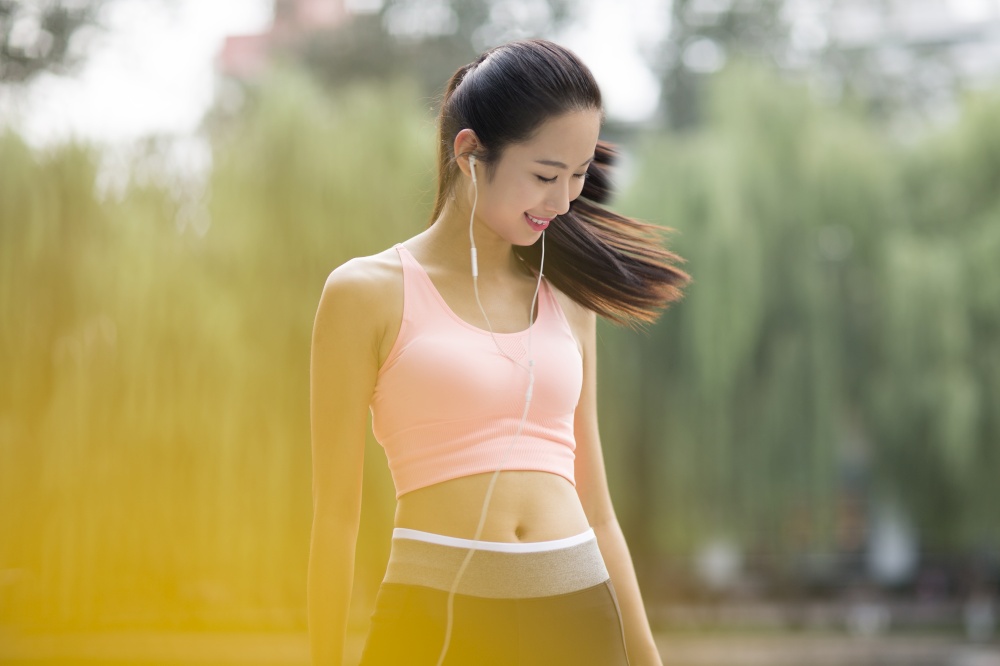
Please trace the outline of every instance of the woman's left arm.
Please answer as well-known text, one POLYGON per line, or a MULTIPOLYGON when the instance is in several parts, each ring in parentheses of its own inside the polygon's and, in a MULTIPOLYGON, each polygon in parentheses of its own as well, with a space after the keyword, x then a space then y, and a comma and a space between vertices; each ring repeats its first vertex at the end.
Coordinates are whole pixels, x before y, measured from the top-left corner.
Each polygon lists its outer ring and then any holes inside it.
POLYGON ((575 326, 583 351, 583 386, 580 400, 575 413, 576 458, 575 469, 576 487, 589 522, 597 536, 600 549, 617 595, 623 621, 630 666, 663 666, 655 644, 639 589, 631 557, 613 507, 609 492, 598 428, 596 384, 596 314, 580 307, 574 314, 575 326))

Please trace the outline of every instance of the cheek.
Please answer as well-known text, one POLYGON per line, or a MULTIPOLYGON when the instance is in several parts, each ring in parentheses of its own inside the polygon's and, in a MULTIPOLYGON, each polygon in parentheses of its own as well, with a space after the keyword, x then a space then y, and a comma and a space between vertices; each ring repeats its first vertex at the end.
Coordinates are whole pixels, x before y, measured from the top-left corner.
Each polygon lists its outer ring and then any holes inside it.
MULTIPOLYGON (((499 174, 490 189, 488 197, 489 203, 488 205, 499 213, 519 215, 524 212, 538 207, 545 197, 545 192, 533 175, 521 176, 514 174, 499 174)), ((479 203, 483 203, 483 194, 481 190, 479 203)))
POLYGON ((535 187, 533 183, 527 182, 517 182, 511 184, 506 190, 504 194, 505 198, 504 204, 512 209, 516 209, 517 212, 523 212, 536 206, 538 201, 543 198, 538 187, 535 187))
MULTIPOLYGON (((528 207, 524 198, 518 191, 508 188, 492 192, 489 200, 482 210, 487 217, 499 224, 509 222, 520 216, 528 207)), ((481 198, 480 203, 484 203, 481 198)))

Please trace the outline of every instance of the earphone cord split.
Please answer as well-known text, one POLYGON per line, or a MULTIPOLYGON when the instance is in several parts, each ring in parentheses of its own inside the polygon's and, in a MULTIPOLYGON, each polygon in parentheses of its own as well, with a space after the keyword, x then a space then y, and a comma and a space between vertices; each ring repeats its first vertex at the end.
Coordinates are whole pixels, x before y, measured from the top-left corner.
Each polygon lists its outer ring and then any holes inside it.
MULTIPOLYGON (((484 497, 481 513, 473 541, 478 541, 481 537, 493 492, 500 473, 505 465, 508 457, 519 439, 526 421, 533 394, 534 376, 534 359, 532 353, 532 334, 537 300, 540 288, 545 256, 545 234, 542 230, 541 243, 541 257, 538 272, 538 279, 530 306, 527 349, 528 362, 527 366, 519 362, 503 350, 496 339, 489 319, 479 297, 477 257, 473 233, 473 224, 475 211, 478 200, 478 189, 475 168, 475 158, 470 155, 470 166, 474 191, 474 196, 469 227, 473 283, 476 300, 486 322, 492 339, 499 353, 523 369, 528 373, 528 385, 525 396, 525 402, 520 421, 511 441, 507 446, 496 469, 493 474, 484 497)), ((475 551, 474 547, 469 549, 457 572, 448 594, 446 627, 443 647, 437 662, 437 666, 442 666, 450 644, 454 618, 454 598, 463 575, 475 551)))

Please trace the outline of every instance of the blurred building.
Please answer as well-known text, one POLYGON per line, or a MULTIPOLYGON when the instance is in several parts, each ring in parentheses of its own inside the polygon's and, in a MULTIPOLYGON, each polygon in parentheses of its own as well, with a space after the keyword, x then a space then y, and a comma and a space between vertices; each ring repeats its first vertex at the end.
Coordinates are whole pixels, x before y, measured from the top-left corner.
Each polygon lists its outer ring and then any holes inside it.
POLYGON ((257 34, 228 36, 217 58, 217 67, 220 74, 233 78, 246 80, 256 78, 265 69, 276 46, 293 42, 314 31, 332 29, 347 21, 350 14, 344 0, 274 0, 274 19, 269 29, 263 33, 257 34))

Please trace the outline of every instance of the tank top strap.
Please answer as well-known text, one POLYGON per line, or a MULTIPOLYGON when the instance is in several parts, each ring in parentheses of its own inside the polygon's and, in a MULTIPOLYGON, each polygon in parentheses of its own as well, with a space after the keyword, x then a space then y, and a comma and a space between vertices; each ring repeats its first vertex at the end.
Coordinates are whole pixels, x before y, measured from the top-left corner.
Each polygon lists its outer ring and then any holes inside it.
MULTIPOLYGON (((423 267, 403 244, 397 243, 394 247, 399 255, 402 267, 404 292, 403 317, 404 321, 420 320, 421 324, 426 324, 433 320, 448 324, 458 323, 468 329, 473 327, 459 319, 449 307, 423 267)), ((536 316, 536 326, 550 330, 556 330, 573 337, 571 327, 552 286, 543 276, 536 316)))
POLYGON ((412 255, 402 243, 397 243, 393 246, 400 258, 404 276, 404 282, 411 277, 414 272, 419 266, 412 255))
POLYGON ((436 319, 447 320, 447 312, 442 309, 441 298, 432 282, 424 269, 406 247, 401 243, 396 243, 395 248, 400 258, 402 268, 404 293, 403 314, 404 321, 418 320, 423 324, 427 324, 429 319, 436 319))
POLYGON ((547 279, 543 277, 543 286, 541 291, 539 309, 539 318, 541 318, 541 308, 545 308, 548 312, 545 316, 553 325, 572 336, 572 330, 564 311, 556 295, 555 290, 547 279))

